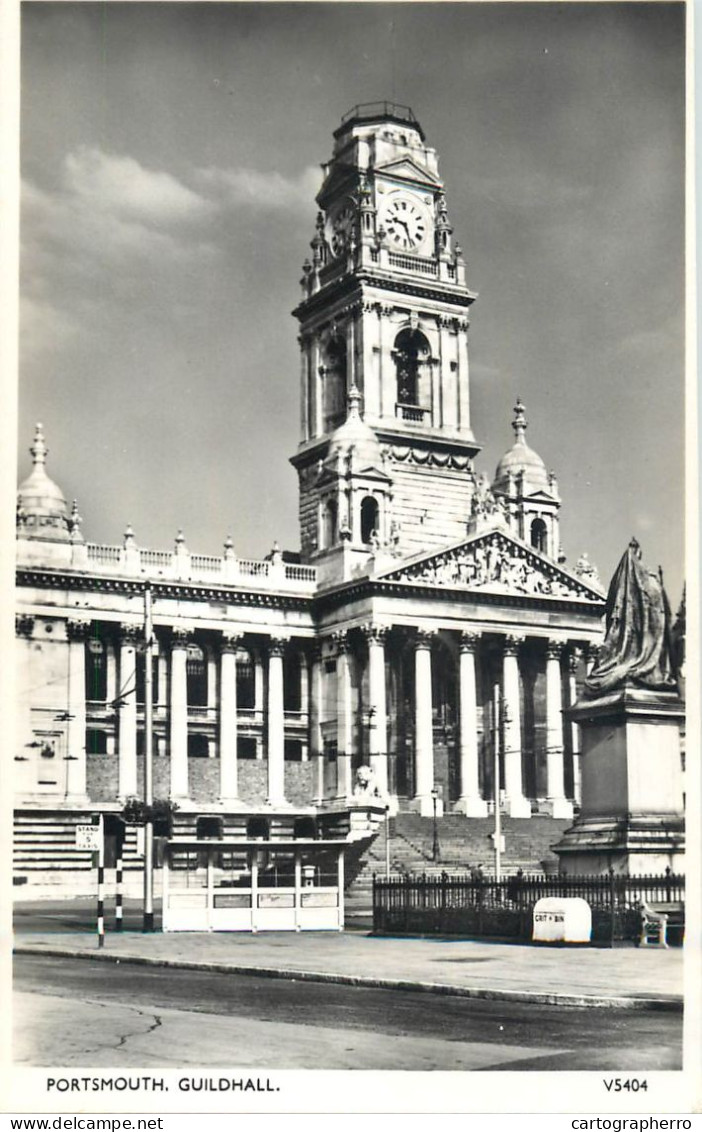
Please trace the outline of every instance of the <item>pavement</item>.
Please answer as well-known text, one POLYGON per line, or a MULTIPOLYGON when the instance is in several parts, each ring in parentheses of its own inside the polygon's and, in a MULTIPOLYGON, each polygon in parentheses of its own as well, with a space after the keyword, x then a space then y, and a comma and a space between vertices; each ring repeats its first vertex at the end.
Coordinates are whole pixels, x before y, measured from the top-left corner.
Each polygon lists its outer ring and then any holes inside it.
POLYGON ((444 937, 377 937, 359 923, 342 932, 178 933, 107 932, 103 949, 98 949, 96 935, 84 925, 49 920, 45 927, 40 918, 21 926, 16 936, 15 953, 98 959, 107 963, 131 963, 387 988, 487 999, 535 1002, 542 1004, 681 1011, 683 1002, 683 948, 638 948, 620 945, 614 948, 552 946, 444 937))

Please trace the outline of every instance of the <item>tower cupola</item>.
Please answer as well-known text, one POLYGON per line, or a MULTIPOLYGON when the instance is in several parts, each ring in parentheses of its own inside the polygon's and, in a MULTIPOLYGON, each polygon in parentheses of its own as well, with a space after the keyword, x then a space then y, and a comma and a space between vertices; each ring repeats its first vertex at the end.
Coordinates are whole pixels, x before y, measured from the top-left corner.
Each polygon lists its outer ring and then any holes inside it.
POLYGON ((71 542, 74 529, 80 529, 80 518, 75 510, 69 513, 66 499, 61 489, 48 475, 46 469, 46 459, 48 452, 45 442, 42 425, 37 423, 34 440, 30 448, 33 464, 32 471, 19 487, 17 495, 17 533, 19 537, 54 542, 71 542))
POLYGON ((515 435, 514 444, 499 461, 492 485, 493 495, 503 498, 511 530, 537 550, 556 560, 562 560, 560 544, 558 515, 561 503, 555 474, 549 473, 542 458, 526 442, 527 419, 525 406, 518 397, 514 410, 513 428, 515 435))

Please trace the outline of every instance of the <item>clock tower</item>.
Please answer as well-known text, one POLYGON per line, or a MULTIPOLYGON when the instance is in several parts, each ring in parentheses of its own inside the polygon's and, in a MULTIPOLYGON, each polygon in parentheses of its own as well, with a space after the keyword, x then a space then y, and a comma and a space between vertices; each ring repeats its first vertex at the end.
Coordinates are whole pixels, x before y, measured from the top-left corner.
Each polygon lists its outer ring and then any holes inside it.
POLYGON ((302 300, 294 313, 300 322, 301 370, 301 442, 292 462, 299 474, 302 559, 315 560, 344 540, 360 553, 370 544, 408 556, 464 537, 475 484, 472 461, 479 449, 470 426, 468 346, 469 309, 476 296, 466 287, 464 259, 453 238, 436 152, 425 144, 424 132, 410 109, 387 102, 355 106, 335 132, 332 158, 325 164, 311 258, 303 265, 302 300), (330 493, 329 452, 335 454, 334 500, 330 493), (344 445, 343 438, 356 434, 357 442, 344 445))

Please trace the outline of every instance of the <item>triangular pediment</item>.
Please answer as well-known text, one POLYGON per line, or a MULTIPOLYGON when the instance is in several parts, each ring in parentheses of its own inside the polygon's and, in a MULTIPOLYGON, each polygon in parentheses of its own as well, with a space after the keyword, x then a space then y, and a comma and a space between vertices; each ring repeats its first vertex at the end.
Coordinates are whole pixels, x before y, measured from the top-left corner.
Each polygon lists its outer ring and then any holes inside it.
MULTIPOLYGON (((351 475, 354 480, 374 481, 386 485, 391 485, 391 478, 382 468, 372 465, 361 467, 354 466, 351 475)), ((348 469, 344 464, 339 470, 335 465, 331 465, 323 467, 316 481, 316 486, 321 487, 330 482, 336 482, 340 479, 346 480, 349 474, 348 469)))
POLYGON ((376 166, 376 173, 381 173, 385 175, 404 179, 431 185, 439 184, 439 179, 427 169, 408 157, 402 157, 376 166))
POLYGON ((495 530, 474 536, 441 550, 413 558, 377 576, 384 581, 481 592, 547 597, 595 602, 603 602, 603 593, 574 574, 565 570, 508 532, 495 530))

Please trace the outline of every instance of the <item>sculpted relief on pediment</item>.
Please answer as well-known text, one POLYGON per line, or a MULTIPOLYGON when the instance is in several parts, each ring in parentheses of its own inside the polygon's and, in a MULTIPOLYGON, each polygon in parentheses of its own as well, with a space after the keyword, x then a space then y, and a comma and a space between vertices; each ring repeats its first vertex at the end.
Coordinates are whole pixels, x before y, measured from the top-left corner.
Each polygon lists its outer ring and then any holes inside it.
POLYGON ((472 541, 392 573, 391 580, 396 581, 481 590, 498 593, 514 593, 539 596, 544 595, 594 601, 602 601, 602 596, 556 567, 551 565, 511 539, 498 533, 489 538, 472 541))

